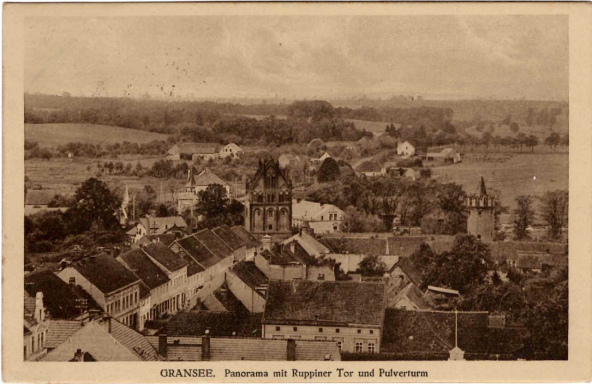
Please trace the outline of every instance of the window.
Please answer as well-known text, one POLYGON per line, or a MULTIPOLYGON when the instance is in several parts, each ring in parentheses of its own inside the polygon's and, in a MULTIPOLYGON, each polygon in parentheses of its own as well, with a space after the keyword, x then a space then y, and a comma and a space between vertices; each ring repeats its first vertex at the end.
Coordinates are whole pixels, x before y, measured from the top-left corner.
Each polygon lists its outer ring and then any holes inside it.
POLYGON ((358 329, 357 332, 359 334, 361 334, 361 329, 358 329))
POLYGON ((340 329, 338 328, 336 329, 335 330, 336 333, 340 333, 340 329))
POLYGON ((318 276, 317 280, 325 280, 325 275, 323 274, 318 274, 318 276))
POLYGON ((271 219, 273 216, 273 211, 269 210, 271 211, 268 211, 268 215, 271 219))
POLYGON ((361 353, 363 350, 363 343, 360 341, 356 341, 355 346, 355 352, 357 353, 361 353))
POLYGON ((298 328, 297 327, 293 327, 293 331, 296 331, 294 332, 298 331, 298 328))
POLYGON ((323 328, 319 328, 319 332, 322 333, 323 332, 323 328))
POLYGON ((375 353, 375 345, 374 341, 370 341, 372 342, 368 342, 367 347, 368 345, 368 352, 371 353, 375 353))
POLYGON ((277 328, 274 330, 279 331, 281 330, 281 327, 278 326, 274 327, 277 328))
POLYGON ((375 332, 372 330, 370 330, 369 333, 372 334, 375 332))
POLYGON ((338 348, 341 353, 342 350, 342 343, 343 343, 342 341, 338 341, 337 344, 338 348))
POLYGON ((75 285, 75 277, 70 277, 69 280, 69 284, 74 285, 75 285))
POLYGON ((324 219, 324 216, 321 216, 321 221, 325 220, 324 219))
POLYGON ((272 230, 273 229, 273 225, 271 223, 269 226, 269 230, 272 230))

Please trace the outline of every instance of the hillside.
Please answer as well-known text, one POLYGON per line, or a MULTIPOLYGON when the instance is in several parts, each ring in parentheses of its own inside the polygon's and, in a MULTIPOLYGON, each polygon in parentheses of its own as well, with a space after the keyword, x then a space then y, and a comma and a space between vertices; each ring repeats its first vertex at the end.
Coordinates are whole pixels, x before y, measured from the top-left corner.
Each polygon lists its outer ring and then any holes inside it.
POLYGON ((93 144, 110 144, 121 143, 126 141, 139 144, 146 143, 156 140, 167 140, 167 135, 114 126, 99 125, 91 124, 25 124, 25 139, 37 142, 40 147, 55 147, 59 145, 63 145, 69 142, 79 142, 93 144))

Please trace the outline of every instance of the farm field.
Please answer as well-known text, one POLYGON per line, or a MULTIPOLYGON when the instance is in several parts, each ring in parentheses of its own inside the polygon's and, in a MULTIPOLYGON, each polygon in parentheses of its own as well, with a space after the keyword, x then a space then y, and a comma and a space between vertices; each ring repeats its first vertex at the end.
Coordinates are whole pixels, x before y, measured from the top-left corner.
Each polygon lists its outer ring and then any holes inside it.
MULTIPOLYGON (((512 210, 516 207, 515 198, 521 195, 541 196, 546 192, 561 189, 568 189, 569 179, 568 154, 538 154, 469 154, 459 164, 431 168, 433 177, 443 181, 454 182, 461 185, 467 193, 472 193, 476 190, 480 177, 484 176, 487 189, 494 189, 501 192, 501 202, 512 210)), ((502 215, 501 222, 508 222, 510 215, 502 215)), ((535 198, 535 209, 539 205, 535 198)))
POLYGON ((35 141, 42 147, 54 147, 65 144, 69 142, 78 142, 94 144, 111 144, 126 142, 142 144, 157 140, 167 140, 168 135, 120 127, 90 124, 25 124, 25 139, 35 141))

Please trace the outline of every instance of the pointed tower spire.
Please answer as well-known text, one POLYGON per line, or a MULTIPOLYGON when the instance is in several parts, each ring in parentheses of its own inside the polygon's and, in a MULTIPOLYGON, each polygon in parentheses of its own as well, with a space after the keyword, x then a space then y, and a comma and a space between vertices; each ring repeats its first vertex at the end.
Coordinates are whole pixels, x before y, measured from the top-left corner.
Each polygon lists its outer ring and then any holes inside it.
POLYGON ((481 197, 486 196, 487 196, 487 193, 483 176, 481 176, 481 177, 477 191, 477 196, 481 197))

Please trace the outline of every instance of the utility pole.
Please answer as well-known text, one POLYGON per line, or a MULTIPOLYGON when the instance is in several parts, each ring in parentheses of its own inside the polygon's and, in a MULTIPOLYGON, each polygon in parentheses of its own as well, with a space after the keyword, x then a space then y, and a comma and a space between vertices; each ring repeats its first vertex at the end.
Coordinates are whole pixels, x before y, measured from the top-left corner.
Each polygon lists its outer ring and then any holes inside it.
POLYGON ((134 193, 133 198, 133 207, 132 216, 134 223, 136 219, 136 210, 135 206, 136 207, 135 203, 136 199, 136 195, 134 193))

